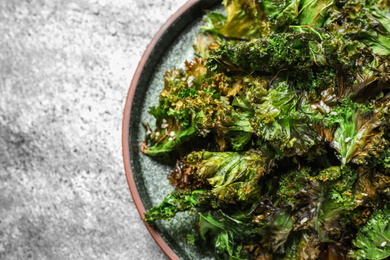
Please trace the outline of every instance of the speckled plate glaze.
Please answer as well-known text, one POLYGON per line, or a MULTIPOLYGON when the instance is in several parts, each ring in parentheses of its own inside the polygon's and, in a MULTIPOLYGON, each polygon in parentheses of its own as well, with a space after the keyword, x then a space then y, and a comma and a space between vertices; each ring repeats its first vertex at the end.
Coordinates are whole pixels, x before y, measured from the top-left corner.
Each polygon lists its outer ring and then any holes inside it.
MULTIPOLYGON (((150 106, 157 106, 159 94, 163 88, 163 79, 165 70, 184 67, 184 60, 190 60, 195 56, 192 46, 202 21, 205 10, 223 10, 220 0, 191 0, 178 10, 164 25, 152 40, 145 52, 134 75, 128 94, 124 111, 122 137, 123 155, 126 175, 132 196, 142 219, 144 219, 144 212, 152 207, 160 204, 165 196, 173 190, 169 183, 167 176, 171 169, 169 166, 159 163, 141 153, 139 148, 146 132, 141 122, 148 121, 152 127, 155 121, 148 112, 150 106)), ((146 224, 147 228, 158 244, 170 259, 213 259, 209 253, 187 243, 186 235, 195 216, 183 213, 178 215, 169 222, 159 221, 155 227, 146 224)))

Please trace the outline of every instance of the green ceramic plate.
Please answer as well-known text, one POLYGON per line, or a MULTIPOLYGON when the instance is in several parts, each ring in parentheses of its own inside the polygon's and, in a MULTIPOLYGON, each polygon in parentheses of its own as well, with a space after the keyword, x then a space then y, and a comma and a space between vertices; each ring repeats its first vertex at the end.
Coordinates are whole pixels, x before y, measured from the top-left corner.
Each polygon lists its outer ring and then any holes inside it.
MULTIPOLYGON (((129 91, 124 112, 123 125, 123 154, 127 178, 134 201, 142 218, 144 211, 160 204, 165 196, 173 190, 166 176, 172 169, 168 166, 160 163, 141 153, 139 149, 144 138, 145 132, 142 122, 147 121, 153 127, 154 119, 148 112, 150 106, 158 105, 158 98, 163 86, 164 71, 174 68, 184 67, 184 60, 192 60, 194 53, 192 46, 201 24, 205 10, 224 10, 219 0, 193 0, 184 5, 176 14, 172 16, 160 30, 149 45, 142 58, 133 78, 129 91)), ((183 212, 168 222, 158 222, 156 227, 146 226, 158 244, 171 259, 213 259, 209 253, 194 246, 188 245, 186 235, 195 217, 183 212)))

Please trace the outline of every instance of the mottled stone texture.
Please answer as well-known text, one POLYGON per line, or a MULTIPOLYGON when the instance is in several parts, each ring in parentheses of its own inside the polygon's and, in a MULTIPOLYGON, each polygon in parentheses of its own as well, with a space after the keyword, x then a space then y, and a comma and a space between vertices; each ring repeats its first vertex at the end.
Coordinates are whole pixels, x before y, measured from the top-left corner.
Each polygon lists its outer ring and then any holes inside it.
POLYGON ((146 46, 165 21, 186 1, 180 0, 145 1, 141 0, 95 0, 63 1, 55 0, 0 0, 0 259, 167 259, 143 225, 130 195, 123 168, 121 141, 121 122, 125 99, 132 76, 146 46))

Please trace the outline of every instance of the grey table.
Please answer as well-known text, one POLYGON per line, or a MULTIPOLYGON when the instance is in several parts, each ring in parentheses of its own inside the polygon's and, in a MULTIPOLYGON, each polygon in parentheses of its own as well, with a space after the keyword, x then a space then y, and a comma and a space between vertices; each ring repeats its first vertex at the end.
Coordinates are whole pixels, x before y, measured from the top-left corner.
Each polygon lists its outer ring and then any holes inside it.
POLYGON ((141 0, 81 0, 77 1, 53 0, 0 0, 0 259, 167 259, 143 225, 130 195, 123 168, 121 148, 121 122, 125 99, 132 76, 145 48, 161 26, 186 0, 145 1, 141 0))

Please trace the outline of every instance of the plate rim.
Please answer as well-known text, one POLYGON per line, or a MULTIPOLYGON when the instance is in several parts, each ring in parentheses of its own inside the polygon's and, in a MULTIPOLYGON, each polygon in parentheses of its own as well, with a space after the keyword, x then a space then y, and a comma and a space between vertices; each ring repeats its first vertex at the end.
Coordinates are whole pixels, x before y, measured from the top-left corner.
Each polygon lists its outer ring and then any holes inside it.
POLYGON ((144 214, 146 211, 137 188, 131 165, 130 154, 129 136, 130 132, 130 119, 135 92, 143 70, 147 62, 160 39, 163 37, 166 32, 175 22, 181 16, 190 8, 203 0, 189 0, 176 11, 163 25, 154 36, 144 52, 134 74, 128 91, 124 108, 122 124, 122 151, 124 167, 127 181, 134 203, 143 222, 149 232, 155 241, 166 255, 172 260, 180 260, 179 256, 174 251, 162 237, 156 228, 144 222, 144 214))

